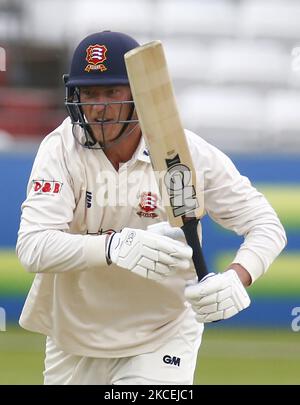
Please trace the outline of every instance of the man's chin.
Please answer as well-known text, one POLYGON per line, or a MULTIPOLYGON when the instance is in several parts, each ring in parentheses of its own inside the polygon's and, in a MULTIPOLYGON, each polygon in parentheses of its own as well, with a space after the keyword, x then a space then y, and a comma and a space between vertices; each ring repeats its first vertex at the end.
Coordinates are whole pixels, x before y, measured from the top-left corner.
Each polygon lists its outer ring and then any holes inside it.
POLYGON ((97 141, 98 142, 102 145, 113 142, 115 140, 119 137, 120 132, 122 128, 120 125, 112 124, 108 124, 104 126, 103 127, 103 132, 99 127, 95 128, 92 128, 94 137, 97 141))
POLYGON ((112 143, 118 139, 118 134, 109 134, 105 135, 105 133, 103 137, 103 135, 94 135, 98 143, 102 146, 108 145, 112 143))

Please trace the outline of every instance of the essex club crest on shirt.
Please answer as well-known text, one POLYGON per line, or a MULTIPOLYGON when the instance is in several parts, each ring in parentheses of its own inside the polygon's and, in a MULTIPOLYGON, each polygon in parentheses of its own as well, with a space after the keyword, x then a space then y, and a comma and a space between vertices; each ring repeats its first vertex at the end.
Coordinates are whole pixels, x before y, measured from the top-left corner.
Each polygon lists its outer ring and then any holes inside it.
POLYGON ((86 50, 86 60, 89 64, 85 67, 85 71, 90 72, 91 70, 95 70, 106 71, 107 67, 102 63, 107 59, 106 56, 107 49, 105 45, 94 44, 96 45, 90 45, 86 50))
POLYGON ((136 213, 141 217, 154 218, 159 216, 154 212, 157 208, 157 202, 158 198, 156 194, 152 192, 142 192, 140 198, 139 206, 140 210, 136 213))

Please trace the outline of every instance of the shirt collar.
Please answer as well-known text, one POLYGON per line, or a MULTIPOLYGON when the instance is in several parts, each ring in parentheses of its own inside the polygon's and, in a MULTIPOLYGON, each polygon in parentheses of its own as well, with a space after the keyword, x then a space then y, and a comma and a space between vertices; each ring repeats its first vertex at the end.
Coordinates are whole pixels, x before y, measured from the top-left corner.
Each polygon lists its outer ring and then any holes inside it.
POLYGON ((133 155, 131 160, 139 160, 144 162, 151 163, 150 158, 149 152, 146 146, 145 141, 143 137, 141 137, 140 141, 136 150, 133 155))

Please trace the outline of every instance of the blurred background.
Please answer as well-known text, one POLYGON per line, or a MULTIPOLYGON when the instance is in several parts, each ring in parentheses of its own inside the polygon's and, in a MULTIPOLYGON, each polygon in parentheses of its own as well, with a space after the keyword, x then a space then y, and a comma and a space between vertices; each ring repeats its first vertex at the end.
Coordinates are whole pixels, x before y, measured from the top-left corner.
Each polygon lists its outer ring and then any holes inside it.
MULTIPOLYGON (((67 72, 73 50, 81 39, 90 33, 107 29, 125 32, 133 36, 141 43, 156 39, 163 40, 184 125, 227 153, 242 173, 250 178, 255 186, 265 194, 276 210, 287 232, 288 246, 266 275, 249 290, 252 300, 251 307, 231 320, 207 327, 199 356, 195 384, 300 384, 300 93, 300 0, 103 0, 0 0, 0 225, 0 384, 42 384, 44 337, 21 330, 16 323, 33 278, 20 267, 14 252, 20 216, 20 206, 25 197, 27 181, 36 151, 41 140, 66 117, 62 79, 62 74, 67 72)), ((211 270, 222 271, 232 258, 242 239, 223 230, 206 218, 203 222, 204 234, 204 252, 211 270)))

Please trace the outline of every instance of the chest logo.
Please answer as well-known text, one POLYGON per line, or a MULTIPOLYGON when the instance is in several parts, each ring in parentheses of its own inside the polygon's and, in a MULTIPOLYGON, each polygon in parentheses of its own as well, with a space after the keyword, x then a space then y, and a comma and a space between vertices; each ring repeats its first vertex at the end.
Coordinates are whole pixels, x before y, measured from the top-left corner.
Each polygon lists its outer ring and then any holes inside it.
POLYGON ((140 198, 139 206, 140 210, 136 213, 141 217, 154 218, 159 216, 154 212, 157 208, 157 202, 158 198, 156 194, 151 192, 142 192, 140 198))

